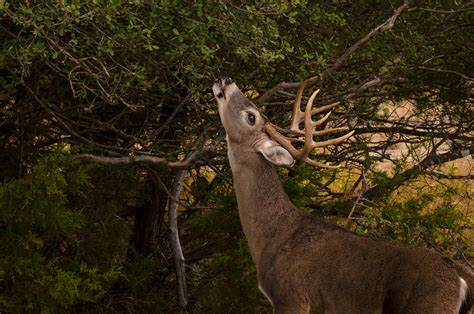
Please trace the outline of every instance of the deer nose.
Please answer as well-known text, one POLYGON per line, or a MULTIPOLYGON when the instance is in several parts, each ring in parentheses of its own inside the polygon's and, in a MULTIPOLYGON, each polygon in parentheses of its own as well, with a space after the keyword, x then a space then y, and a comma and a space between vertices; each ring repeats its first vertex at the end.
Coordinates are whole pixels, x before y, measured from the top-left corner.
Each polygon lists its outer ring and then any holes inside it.
POLYGON ((231 78, 227 77, 222 77, 214 83, 213 88, 214 95, 215 95, 217 99, 225 99, 235 92, 239 90, 231 78))
POLYGON ((233 83, 233 81, 230 77, 226 77, 222 79, 223 83, 224 86, 229 85, 233 83))

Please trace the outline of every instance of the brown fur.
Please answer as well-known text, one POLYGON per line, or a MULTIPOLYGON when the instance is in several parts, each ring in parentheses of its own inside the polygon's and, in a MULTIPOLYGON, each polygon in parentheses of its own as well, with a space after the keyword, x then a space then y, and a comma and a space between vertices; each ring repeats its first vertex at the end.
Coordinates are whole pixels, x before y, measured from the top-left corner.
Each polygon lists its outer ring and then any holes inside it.
POLYGON ((262 130, 264 118, 259 116, 255 127, 249 127, 241 116, 242 111, 257 109, 238 89, 231 92, 230 81, 223 81, 215 85, 214 93, 221 91, 226 95, 225 99, 218 99, 222 121, 228 136, 228 151, 238 203, 240 218, 257 270, 259 285, 274 306, 274 313, 450 313, 458 313, 461 276, 468 284, 468 293, 459 313, 469 313, 473 302, 474 275, 471 270, 430 250, 364 237, 338 227, 297 209, 289 200, 282 187, 275 169, 256 147, 263 141, 270 140, 262 130))

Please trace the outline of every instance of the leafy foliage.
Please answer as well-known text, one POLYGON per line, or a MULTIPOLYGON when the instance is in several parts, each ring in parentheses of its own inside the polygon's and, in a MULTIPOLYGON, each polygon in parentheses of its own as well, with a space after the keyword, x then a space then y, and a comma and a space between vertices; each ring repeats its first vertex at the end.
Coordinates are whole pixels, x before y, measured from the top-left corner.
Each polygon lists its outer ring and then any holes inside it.
POLYGON ((130 0, 0 1, 0 235, 0 312, 178 312, 174 261, 167 240, 166 208, 173 179, 172 170, 162 165, 133 163, 135 155, 172 161, 198 156, 189 163, 189 173, 180 201, 179 224, 186 265, 190 312, 264 312, 270 308, 257 289, 255 273, 241 229, 222 140, 223 136, 210 87, 217 75, 230 75, 256 101, 270 120, 283 126, 288 123, 293 90, 280 90, 263 101, 261 96, 281 82, 295 82, 317 74, 322 92, 316 105, 344 101, 332 115, 331 126, 349 126, 357 131, 350 143, 319 152, 317 158, 329 163, 349 161, 349 169, 320 171, 301 165, 279 172, 285 188, 294 205, 342 225, 353 211, 350 227, 356 231, 430 247, 457 259, 472 259, 471 222, 465 209, 471 207, 472 188, 444 177, 468 177, 473 169, 447 169, 439 166, 472 153, 473 112, 472 103, 472 4, 437 0, 415 2, 397 20, 394 28, 373 38, 351 54, 337 71, 328 70, 346 50, 389 17, 400 1, 220 1, 146 1, 130 0), (71 157, 83 153, 130 160, 125 165, 85 163, 71 157), (154 248, 145 254, 134 243, 135 236, 146 234, 154 248), (373 88, 361 89, 366 83, 374 83, 373 88), (366 191, 361 199, 356 198, 360 190, 366 191))
POLYGON ((211 269, 214 275, 212 279, 204 285, 200 291, 195 293, 198 298, 198 302, 195 307, 196 311, 200 313, 219 313, 223 312, 240 313, 245 313, 258 312, 262 307, 263 300, 261 295, 257 288, 257 282, 255 274, 255 270, 245 239, 241 238, 236 249, 226 254, 220 253, 215 253, 209 260, 209 264, 205 267, 211 269))
POLYGON ((399 200, 393 199, 382 207, 376 210, 367 211, 368 218, 358 225, 358 231, 392 239, 397 239, 409 243, 419 245, 427 245, 440 251, 449 256, 457 257, 459 246, 465 247, 469 245, 462 237, 464 228, 469 228, 470 223, 468 217, 464 216, 460 211, 457 200, 458 192, 449 187, 447 188, 426 192, 416 196, 411 196, 406 200, 399 200))
POLYGON ((73 248, 81 242, 81 232, 86 226, 87 219, 84 215, 85 208, 80 205, 91 187, 88 167, 66 159, 63 155, 54 154, 43 158, 32 169, 32 173, 23 179, 4 182, 0 187, 0 215, 2 241, 0 243, 2 254, 0 266, 2 298, 0 307, 6 311, 28 311, 40 309, 46 312, 64 310, 80 302, 98 302, 121 273, 112 268, 99 268, 93 265, 88 265, 71 255, 73 248))

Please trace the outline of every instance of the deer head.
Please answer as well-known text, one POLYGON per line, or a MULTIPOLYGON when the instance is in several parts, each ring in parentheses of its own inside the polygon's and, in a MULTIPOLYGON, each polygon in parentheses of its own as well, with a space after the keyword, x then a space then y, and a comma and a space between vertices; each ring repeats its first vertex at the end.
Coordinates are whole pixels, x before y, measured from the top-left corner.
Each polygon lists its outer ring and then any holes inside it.
POLYGON ((276 165, 292 165, 294 161, 289 152, 276 142, 270 138, 263 130, 267 122, 265 118, 251 101, 247 99, 234 82, 228 78, 215 82, 213 87, 213 91, 218 103, 219 113, 222 122, 226 131, 228 142, 243 144, 247 147, 261 153, 267 160, 276 165))
POLYGON ((310 153, 312 149, 341 143, 353 135, 354 131, 334 139, 318 142, 314 140, 314 136, 320 136, 344 130, 346 128, 328 128, 321 130, 314 129, 322 126, 330 116, 331 111, 316 121, 312 121, 312 115, 318 114, 328 111, 341 103, 336 103, 313 109, 313 102, 319 90, 315 91, 309 99, 304 112, 300 109, 304 88, 313 78, 304 81, 300 86, 293 107, 292 126, 288 129, 281 128, 269 122, 251 101, 247 99, 234 82, 230 78, 218 80, 213 87, 213 91, 218 103, 219 112, 221 120, 227 133, 228 142, 242 143, 260 153, 269 161, 274 164, 288 166, 293 164, 295 159, 320 168, 334 168, 338 166, 329 166, 309 158, 310 153), (304 143, 303 149, 299 150, 293 144, 296 143, 304 143), (298 127, 303 120, 304 130, 298 127))

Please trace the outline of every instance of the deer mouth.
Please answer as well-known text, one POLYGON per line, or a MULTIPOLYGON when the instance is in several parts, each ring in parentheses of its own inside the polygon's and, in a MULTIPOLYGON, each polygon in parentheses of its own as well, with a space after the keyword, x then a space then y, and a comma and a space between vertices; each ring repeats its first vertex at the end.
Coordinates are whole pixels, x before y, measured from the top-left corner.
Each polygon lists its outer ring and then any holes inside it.
POLYGON ((226 88, 234 84, 235 85, 231 78, 225 77, 227 78, 220 78, 216 80, 213 86, 213 92, 215 96, 218 100, 220 99, 224 99, 224 100, 229 96, 227 92, 227 96, 226 94, 226 88))

